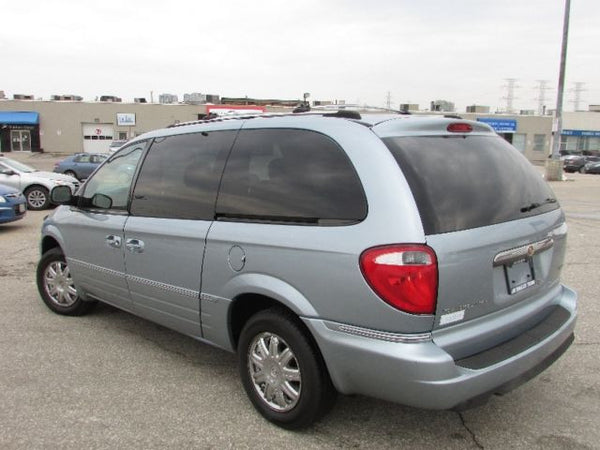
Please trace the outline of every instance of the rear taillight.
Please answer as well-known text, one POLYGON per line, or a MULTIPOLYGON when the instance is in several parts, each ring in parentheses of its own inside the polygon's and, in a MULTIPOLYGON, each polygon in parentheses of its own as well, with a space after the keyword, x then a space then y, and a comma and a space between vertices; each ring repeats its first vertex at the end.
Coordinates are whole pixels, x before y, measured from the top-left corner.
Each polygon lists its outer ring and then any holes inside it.
POLYGON ((438 280, 438 268, 435 252, 429 246, 413 244, 409 245, 394 245, 371 248, 363 252, 360 258, 360 266, 364 277, 375 292, 385 301, 394 307, 406 312, 416 314, 434 314, 436 305, 438 280))
POLYGON ((467 133, 472 132, 473 129, 471 125, 467 123, 463 123, 457 122, 459 123, 452 123, 447 126, 447 132, 467 133))

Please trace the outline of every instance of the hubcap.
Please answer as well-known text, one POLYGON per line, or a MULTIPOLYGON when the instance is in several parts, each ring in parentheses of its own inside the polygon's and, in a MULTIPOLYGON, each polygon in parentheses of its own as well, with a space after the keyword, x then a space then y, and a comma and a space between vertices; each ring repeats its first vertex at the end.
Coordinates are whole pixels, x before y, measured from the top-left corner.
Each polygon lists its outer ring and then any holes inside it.
POLYGON ((77 301, 78 297, 69 269, 66 263, 61 261, 55 261, 49 264, 44 273, 44 285, 46 293, 55 304, 62 307, 67 307, 71 306, 77 301))
POLYGON ((38 208, 43 207, 46 201, 46 195, 42 192, 38 190, 33 190, 35 191, 30 192, 27 198, 30 205, 35 208, 38 208))
POLYGON ((248 369, 255 389, 264 403, 272 409, 279 412, 287 412, 295 407, 300 397, 302 381, 300 369, 297 359, 288 344, 280 337, 273 333, 265 332, 256 336, 250 344, 248 354, 248 369))

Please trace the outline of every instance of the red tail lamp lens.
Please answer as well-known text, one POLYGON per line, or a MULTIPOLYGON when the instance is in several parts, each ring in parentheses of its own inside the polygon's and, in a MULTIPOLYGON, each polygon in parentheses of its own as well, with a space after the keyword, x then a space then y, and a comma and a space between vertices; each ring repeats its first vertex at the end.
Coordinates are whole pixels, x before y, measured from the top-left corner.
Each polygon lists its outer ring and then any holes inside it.
POLYGON ((386 302, 392 306, 405 312, 416 314, 434 314, 437 298, 438 276, 437 259, 435 253, 430 247, 423 245, 395 245, 368 249, 360 256, 360 266, 364 277, 373 290, 386 302))
POLYGON ((473 129, 471 125, 467 123, 452 123, 448 125, 447 130, 448 132, 465 133, 472 132, 473 129))

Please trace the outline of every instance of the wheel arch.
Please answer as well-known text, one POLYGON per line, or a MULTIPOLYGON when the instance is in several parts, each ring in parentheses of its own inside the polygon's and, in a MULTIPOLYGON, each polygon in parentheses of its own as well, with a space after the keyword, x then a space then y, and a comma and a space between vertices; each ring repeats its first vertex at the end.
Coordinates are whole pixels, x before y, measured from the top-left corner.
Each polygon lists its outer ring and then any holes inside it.
POLYGON ((42 188, 46 190, 50 193, 52 189, 52 187, 39 182, 32 182, 28 184, 24 186, 23 185, 22 192, 24 193, 28 190, 32 189, 33 188, 42 188))
POLYGON ((272 309, 279 311, 298 324, 312 344, 315 349, 320 353, 318 345, 311 332, 301 319, 298 313, 282 302, 272 297, 263 294, 251 293, 244 293, 234 298, 229 307, 228 315, 229 337, 234 351, 237 351, 241 332, 245 325, 251 317, 261 311, 272 309))
POLYGON ((62 248, 58 240, 53 236, 52 236, 47 235, 42 237, 40 245, 40 250, 42 255, 49 251, 50 250, 55 248, 59 248, 62 252, 62 248))

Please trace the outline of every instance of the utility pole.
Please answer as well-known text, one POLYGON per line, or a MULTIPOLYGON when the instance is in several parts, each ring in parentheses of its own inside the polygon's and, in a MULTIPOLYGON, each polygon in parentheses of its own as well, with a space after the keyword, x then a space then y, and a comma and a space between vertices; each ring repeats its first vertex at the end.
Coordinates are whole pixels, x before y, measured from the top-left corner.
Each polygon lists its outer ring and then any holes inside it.
POLYGON ((560 141, 561 140, 562 124, 563 102, 567 52, 568 35, 570 6, 570 0, 565 0, 565 6, 562 43, 560 66, 558 88, 555 127, 555 133, 553 141, 552 154, 552 159, 559 159, 560 141))
POLYGON ((387 109, 391 109, 391 93, 392 92, 388 91, 386 97, 386 107, 387 109))

